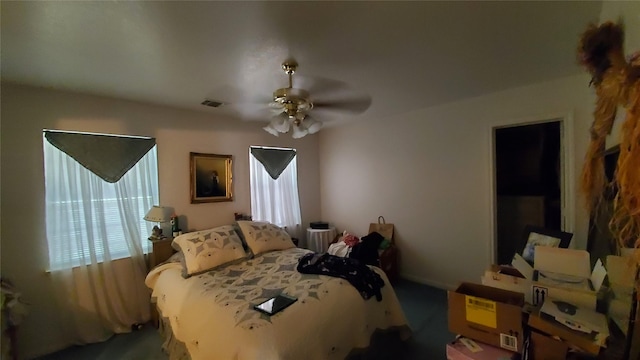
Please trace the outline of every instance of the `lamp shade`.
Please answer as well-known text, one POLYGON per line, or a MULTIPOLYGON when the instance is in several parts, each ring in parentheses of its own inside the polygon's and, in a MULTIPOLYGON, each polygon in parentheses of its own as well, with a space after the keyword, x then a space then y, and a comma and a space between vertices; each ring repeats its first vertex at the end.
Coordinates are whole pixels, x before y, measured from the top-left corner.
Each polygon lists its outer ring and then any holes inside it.
POLYGON ((269 124, 270 125, 265 126, 263 129, 269 133, 277 137, 278 135, 279 137, 279 132, 275 129, 269 124))
POLYGON ((301 124, 297 126, 293 126, 293 131, 292 138, 296 139, 301 138, 307 135, 308 133, 307 129, 301 124))
POLYGON ((281 133, 285 133, 289 131, 290 127, 290 122, 288 118, 284 116, 280 115, 271 120, 270 125, 273 128, 277 131, 281 133))
POLYGON ((309 134, 314 134, 318 132, 322 127, 323 123, 319 121, 314 120, 310 118, 306 118, 308 119, 305 119, 306 126, 309 134))
POLYGON ((166 207, 158 206, 153 206, 147 213, 144 218, 145 220, 153 222, 157 222, 161 223, 170 221, 171 213, 171 209, 166 207))

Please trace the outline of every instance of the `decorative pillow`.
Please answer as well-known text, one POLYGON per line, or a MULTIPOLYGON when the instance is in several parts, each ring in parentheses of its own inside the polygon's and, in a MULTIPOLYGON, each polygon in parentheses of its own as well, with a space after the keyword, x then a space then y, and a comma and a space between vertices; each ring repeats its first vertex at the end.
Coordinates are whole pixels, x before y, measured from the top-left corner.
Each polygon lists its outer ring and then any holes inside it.
POLYGON ((199 234, 211 231, 213 229, 205 229, 207 230, 194 231, 186 233, 184 233, 178 236, 174 237, 174 239, 171 243, 171 247, 176 251, 180 251, 181 249, 177 242, 176 244, 176 239, 177 239, 185 235, 197 236, 199 234))
POLYGON ((249 253, 249 256, 252 257, 251 249, 248 246, 245 238, 239 225, 237 221, 232 224, 232 225, 234 229, 239 237, 241 239, 244 250, 249 253))
POLYGON ((289 234, 283 229, 277 226, 267 222, 245 221, 237 221, 240 228, 249 247, 254 255, 273 250, 282 250, 295 247, 295 246, 289 234))
POLYGON ((242 243, 236 232, 231 225, 226 225, 210 229, 184 234, 176 237, 173 241, 180 249, 184 256, 184 266, 186 270, 186 275, 189 276, 204 272, 233 261, 246 258, 247 255, 243 248, 242 243))

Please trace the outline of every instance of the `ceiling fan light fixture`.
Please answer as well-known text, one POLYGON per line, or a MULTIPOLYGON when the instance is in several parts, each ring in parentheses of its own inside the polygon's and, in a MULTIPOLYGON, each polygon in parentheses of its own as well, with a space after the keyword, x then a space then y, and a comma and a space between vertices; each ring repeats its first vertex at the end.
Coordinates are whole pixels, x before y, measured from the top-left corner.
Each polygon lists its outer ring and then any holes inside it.
POLYGON ((268 126, 263 127, 263 131, 264 130, 272 135, 276 136, 277 137, 279 136, 279 132, 269 124, 270 125, 266 125, 268 126))
POLYGON ((293 129, 292 138, 297 139, 301 138, 307 135, 308 133, 307 129, 304 127, 305 126, 301 124, 297 126, 293 126, 293 129))
POLYGON ((281 88, 274 91, 273 96, 273 107, 277 107, 276 103, 277 104, 285 109, 284 111, 292 110, 297 111, 307 111, 313 109, 313 104, 309 98, 309 94, 306 90, 294 88, 281 88))
POLYGON ((282 116, 277 116, 273 119, 272 119, 269 125, 272 128, 281 133, 285 133, 289 131, 290 127, 290 122, 286 117, 282 116))
POLYGON ((310 118, 306 118, 304 121, 305 125, 306 123, 307 130, 309 134, 314 134, 316 133, 322 128, 323 124, 322 122, 314 120, 310 118))
MULTIPOLYGON (((293 87, 293 74, 297 71, 298 64, 294 59, 288 59, 282 64, 282 68, 288 77, 288 86, 276 89, 272 94, 272 101, 269 102, 268 107, 271 112, 277 112, 276 118, 272 119, 269 125, 264 129, 272 134, 287 133, 292 130, 291 136, 296 139, 301 138, 309 134, 316 134, 323 126, 323 122, 314 119, 309 117, 310 110, 316 107, 321 108, 326 110, 331 108, 352 114, 358 114, 363 112, 371 105, 371 99, 369 95, 348 96, 344 99, 335 98, 331 101, 320 101, 315 104, 311 100, 309 91, 302 89, 293 87)), ((338 88, 347 89, 340 81, 333 81, 333 85, 338 84, 338 88)), ((316 86, 314 92, 323 88, 316 86)))

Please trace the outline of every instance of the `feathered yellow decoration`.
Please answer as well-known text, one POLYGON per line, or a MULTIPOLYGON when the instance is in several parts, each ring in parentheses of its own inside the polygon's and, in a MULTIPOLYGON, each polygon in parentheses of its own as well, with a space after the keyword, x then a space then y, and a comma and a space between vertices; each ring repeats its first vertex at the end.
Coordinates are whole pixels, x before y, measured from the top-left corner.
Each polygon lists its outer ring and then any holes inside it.
MULTIPOLYGON (((612 185, 617 191, 614 201, 614 211, 609 225, 614 237, 621 247, 633 247, 640 248, 640 58, 637 54, 628 61, 625 60, 623 51, 624 29, 621 23, 606 22, 598 26, 594 24, 590 25, 581 37, 578 51, 579 61, 585 66, 592 76, 592 83, 595 87, 597 99, 591 131, 591 140, 586 156, 582 174, 582 190, 587 200, 587 209, 594 215, 603 198, 605 188, 612 185), (607 184, 604 169, 604 154, 606 137, 611 131, 616 115, 617 108, 621 106, 626 112, 620 140, 620 152, 614 177, 613 184, 607 184)), ((640 264, 640 259, 636 258, 636 264, 640 264)))

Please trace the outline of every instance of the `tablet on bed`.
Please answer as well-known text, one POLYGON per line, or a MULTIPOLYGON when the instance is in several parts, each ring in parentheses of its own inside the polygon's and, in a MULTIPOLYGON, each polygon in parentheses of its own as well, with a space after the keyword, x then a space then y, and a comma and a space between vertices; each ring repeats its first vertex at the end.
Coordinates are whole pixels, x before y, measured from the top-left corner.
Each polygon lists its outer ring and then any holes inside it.
POLYGON ((284 294, 280 294, 254 306, 254 309, 258 311, 262 312, 268 315, 273 315, 284 309, 290 305, 297 301, 297 298, 284 294))

